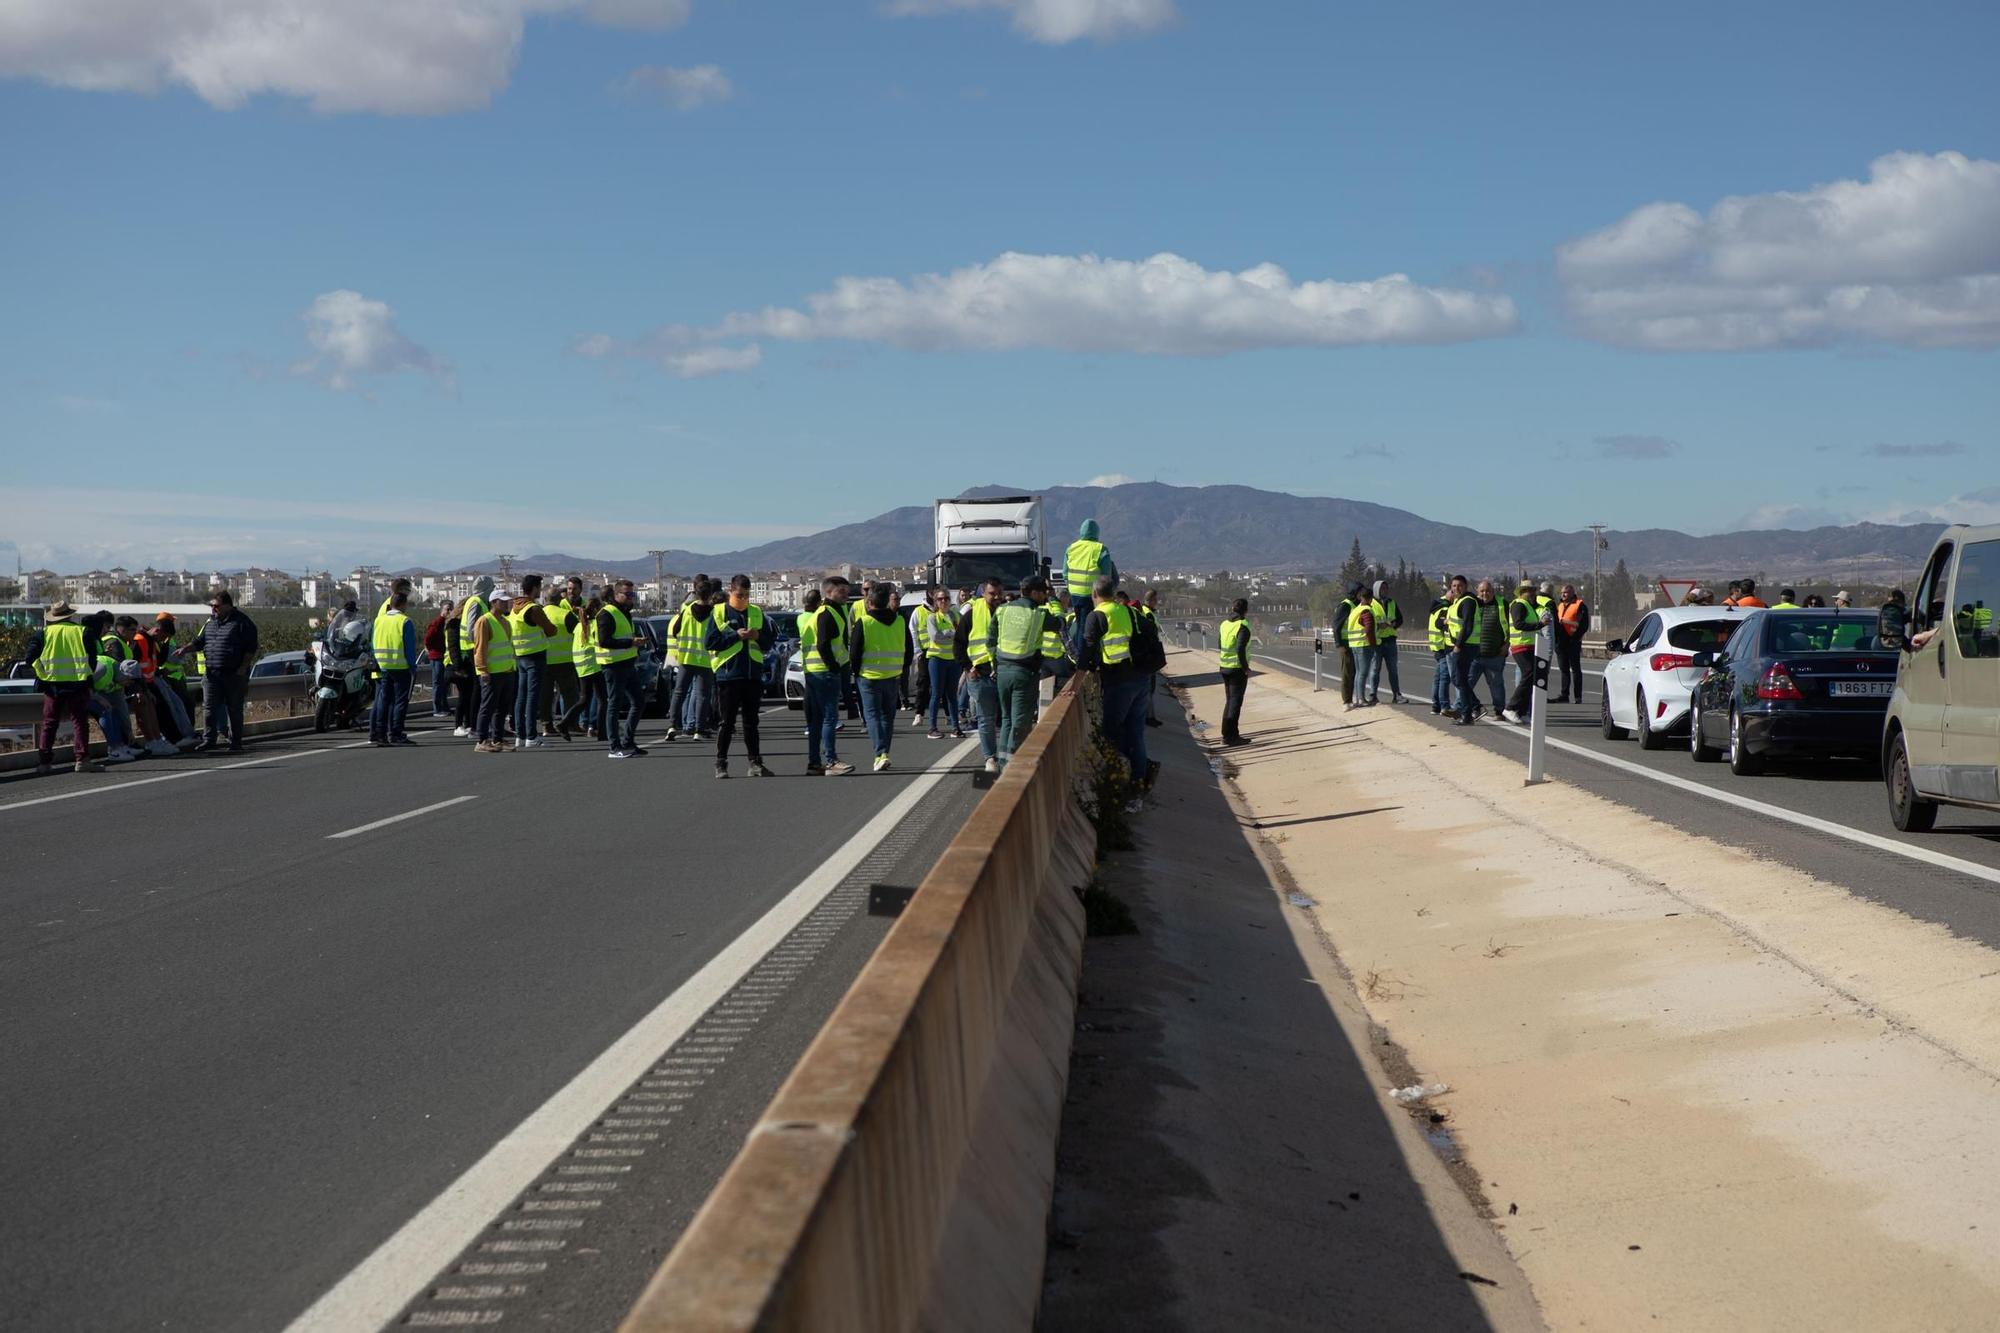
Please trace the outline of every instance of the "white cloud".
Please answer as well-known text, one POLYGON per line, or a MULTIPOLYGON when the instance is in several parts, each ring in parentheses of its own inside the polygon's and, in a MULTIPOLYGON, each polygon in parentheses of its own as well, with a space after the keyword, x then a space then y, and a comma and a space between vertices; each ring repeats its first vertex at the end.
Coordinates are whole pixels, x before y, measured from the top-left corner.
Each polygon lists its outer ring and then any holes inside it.
POLYGON ((1174 22, 1179 17, 1173 0, 892 0, 883 7, 888 14, 900 17, 923 16, 979 10, 1000 10, 1008 14, 1015 30, 1036 41, 1058 45, 1085 38, 1108 40, 1155 31, 1174 22))
POLYGON ((1807 530, 1827 526, 1841 526, 1854 522, 1852 515, 1819 507, 1784 503, 1772 503, 1757 507, 1737 517, 1721 530, 1726 532, 1760 530, 1807 530))
POLYGON ((1053 484, 1057 486, 1073 488, 1107 488, 1137 483, 1140 478, 1121 473, 1099 474, 1084 481, 1060 481, 1053 484))
POLYGON ((74 89, 152 93, 169 86, 185 86, 216 108, 233 109, 262 92, 304 98, 318 111, 435 114, 482 107, 508 83, 529 17, 570 14, 607 26, 659 30, 686 22, 693 0, 8 0, 0 9, 0 76, 23 76, 74 89))
POLYGON ((2000 163, 1946 153, 1893 153, 1874 160, 1867 181, 1841 180, 1794 192, 1725 198, 1704 215, 1684 203, 1649 203, 1610 226, 1559 246, 1556 264, 1570 314, 1587 336, 1646 349, 1692 351, 1817 345, 1852 340, 1927 346, 2000 344, 2000 163))
POLYGON ((631 355, 663 361, 701 344, 741 345, 743 353, 757 350, 756 338, 796 341, 840 340, 884 344, 917 351, 1043 349, 1071 352, 1214 357, 1251 349, 1449 342, 1503 336, 1519 327, 1510 298, 1416 284, 1400 273, 1365 282, 1294 281, 1276 265, 1265 264, 1237 273, 1210 271, 1175 254, 1160 254, 1144 261, 1007 253, 988 263, 904 281, 881 277, 845 277, 794 307, 734 313, 710 327, 668 326, 633 341, 597 334, 579 340, 575 349, 587 356, 631 355))
POLYGON ((405 336, 397 325, 394 311, 385 303, 345 289, 320 294, 301 316, 312 355, 292 366, 292 373, 340 391, 358 389, 367 378, 407 371, 430 376, 449 388, 454 386, 454 372, 449 362, 405 336))
POLYGON ((685 68, 658 66, 639 67, 626 76, 620 85, 628 92, 651 95, 679 110, 690 110, 731 99, 734 91, 731 81, 717 65, 709 64, 685 68))

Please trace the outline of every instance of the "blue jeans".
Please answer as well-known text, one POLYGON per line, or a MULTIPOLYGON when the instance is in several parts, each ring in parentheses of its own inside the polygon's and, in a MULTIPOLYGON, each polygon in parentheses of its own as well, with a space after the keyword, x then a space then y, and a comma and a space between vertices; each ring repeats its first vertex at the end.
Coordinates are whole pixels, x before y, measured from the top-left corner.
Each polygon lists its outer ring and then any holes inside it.
POLYGON ((1145 735, 1145 702, 1150 683, 1149 675, 1134 672, 1121 681, 1107 683, 1103 691, 1104 736, 1125 759, 1131 768, 1134 781, 1143 780, 1147 766, 1145 735))
POLYGON ((684 666, 677 668, 673 693, 668 712, 669 726, 690 733, 705 733, 715 728, 714 676, 712 668, 684 666))
POLYGON ((1455 654, 1449 651, 1435 653, 1435 659, 1432 703, 1435 711, 1442 713, 1453 711, 1452 689, 1456 679, 1455 654))
POLYGON ((544 654, 527 654, 518 657, 516 663, 517 684, 513 710, 513 724, 516 737, 524 740, 538 735, 543 697, 549 685, 544 654))
POLYGON ((118 707, 114 707, 104 694, 94 694, 89 705, 91 714, 96 720, 103 735, 108 750, 125 747, 128 743, 125 721, 121 714, 124 702, 120 698, 118 707))
POLYGON ((1376 675, 1370 682, 1370 700, 1376 696, 1380 675, 1386 671, 1392 695, 1401 696, 1400 683, 1398 639, 1394 636, 1380 640, 1378 648, 1376 675))
POLYGON ((605 680, 607 717, 606 730, 609 750, 628 751, 637 747, 637 731, 642 710, 639 675, 636 662, 628 660, 609 664, 601 672, 605 680))
POLYGON ((371 711, 370 740, 385 741, 403 738, 406 734, 406 719, 413 686, 412 670, 382 670, 371 711))
POLYGON ((838 724, 842 690, 840 674, 833 672, 807 672, 804 677, 806 722, 809 766, 829 766, 838 762, 836 730, 838 724))
POLYGON ((443 659, 432 662, 432 697, 431 704, 432 716, 437 717, 447 716, 452 712, 446 705, 452 681, 452 674, 443 659))
POLYGON ((1356 664, 1355 685, 1352 702, 1357 705, 1371 701, 1377 692, 1380 668, 1379 648, 1372 645, 1357 645, 1352 648, 1356 664))
POLYGON ((956 707, 959 671, 955 659, 931 657, 927 661, 929 686, 928 730, 940 730, 939 717, 944 714, 949 730, 958 730, 959 722, 956 707))
POLYGON ((899 697, 899 685, 896 679, 879 679, 859 678, 859 686, 864 716, 874 754, 878 756, 886 755, 890 752, 899 697))
POLYGON ((1459 716, 1470 719, 1477 702, 1476 696, 1480 680, 1487 682, 1494 714, 1499 713, 1504 706, 1504 657, 1480 657, 1462 651, 1458 654, 1459 672, 1459 716))
POLYGON ((992 676, 979 677, 969 672, 962 679, 977 717, 977 727, 982 759, 997 759, 997 735, 999 716, 999 702, 997 684, 992 676))

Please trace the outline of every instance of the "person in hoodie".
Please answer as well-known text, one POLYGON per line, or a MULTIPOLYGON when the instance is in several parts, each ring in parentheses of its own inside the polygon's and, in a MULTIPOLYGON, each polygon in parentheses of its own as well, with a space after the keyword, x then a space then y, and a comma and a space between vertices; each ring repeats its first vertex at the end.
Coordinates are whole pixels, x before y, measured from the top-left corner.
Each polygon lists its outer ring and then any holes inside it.
POLYGON ((1076 648, 1080 649, 1082 621, 1093 611, 1093 589, 1100 578, 1108 577, 1116 588, 1119 578, 1117 568, 1101 538, 1097 521, 1093 518, 1081 522, 1078 538, 1065 550, 1064 583, 1069 609, 1075 613, 1076 648))
POLYGON ((717 695, 718 726, 716 732, 715 777, 728 778, 728 749, 740 717, 751 777, 773 776, 760 757, 759 712, 764 685, 764 660, 774 641, 774 631, 759 608, 750 603, 750 578, 742 573, 731 577, 726 600, 713 608, 706 633, 705 646, 711 663, 717 695))

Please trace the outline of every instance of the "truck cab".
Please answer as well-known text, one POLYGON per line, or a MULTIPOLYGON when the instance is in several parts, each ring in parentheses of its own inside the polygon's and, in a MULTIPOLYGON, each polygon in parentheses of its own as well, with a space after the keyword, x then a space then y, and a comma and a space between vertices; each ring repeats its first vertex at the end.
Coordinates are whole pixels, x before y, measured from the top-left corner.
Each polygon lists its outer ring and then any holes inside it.
POLYGON ((1011 591, 1025 579, 1047 571, 1041 498, 1033 495, 983 498, 940 499, 934 502, 935 553, 932 564, 932 581, 954 589, 976 586, 995 576, 1011 591))

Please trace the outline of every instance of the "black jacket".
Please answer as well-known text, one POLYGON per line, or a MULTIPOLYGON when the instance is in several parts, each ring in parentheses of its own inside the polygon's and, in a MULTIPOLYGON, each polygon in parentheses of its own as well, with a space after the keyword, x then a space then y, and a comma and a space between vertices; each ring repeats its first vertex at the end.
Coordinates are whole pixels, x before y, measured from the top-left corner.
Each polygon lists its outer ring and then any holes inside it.
MULTIPOLYGON (((84 681, 58 683, 38 681, 39 692, 48 695, 61 695, 93 688, 92 679, 88 674, 84 681)), ((33 675, 33 666, 44 650, 46 634, 44 629, 36 629, 27 640, 23 659, 29 667, 29 674, 33 675)), ((101 652, 99 635, 87 625, 83 625, 83 639, 85 655, 94 669, 96 659, 101 652)))
POLYGON ((1101 607, 1092 609, 1083 619, 1082 649, 1078 663, 1079 670, 1097 673, 1105 686, 1117 684, 1129 677, 1135 669, 1130 661, 1107 665, 1102 662, 1102 641, 1108 630, 1108 622, 1101 607))
POLYGON ((226 620, 212 616, 201 630, 202 650, 205 660, 204 670, 209 675, 225 676, 245 673, 257 657, 259 646, 258 627, 238 608, 226 620))
MULTIPOLYGON (((901 618, 898 608, 893 607, 887 610, 868 610, 855 617, 849 631, 849 648, 850 662, 858 674, 865 650, 863 619, 874 619, 878 624, 889 625, 901 618)), ((912 639, 905 625, 905 632, 899 635, 901 652, 898 667, 898 678, 906 674, 910 658, 912 639)))
MULTIPOLYGON (((716 605, 722 619, 719 625, 712 615, 708 625, 705 645, 712 654, 719 654, 738 642, 737 631, 747 626, 749 607, 740 612, 723 602, 716 605)), ((748 650, 735 654, 729 661, 714 668, 716 680, 720 682, 758 679, 748 650)), ((767 617, 754 641, 761 652, 769 652, 774 641, 774 629, 767 617)))

